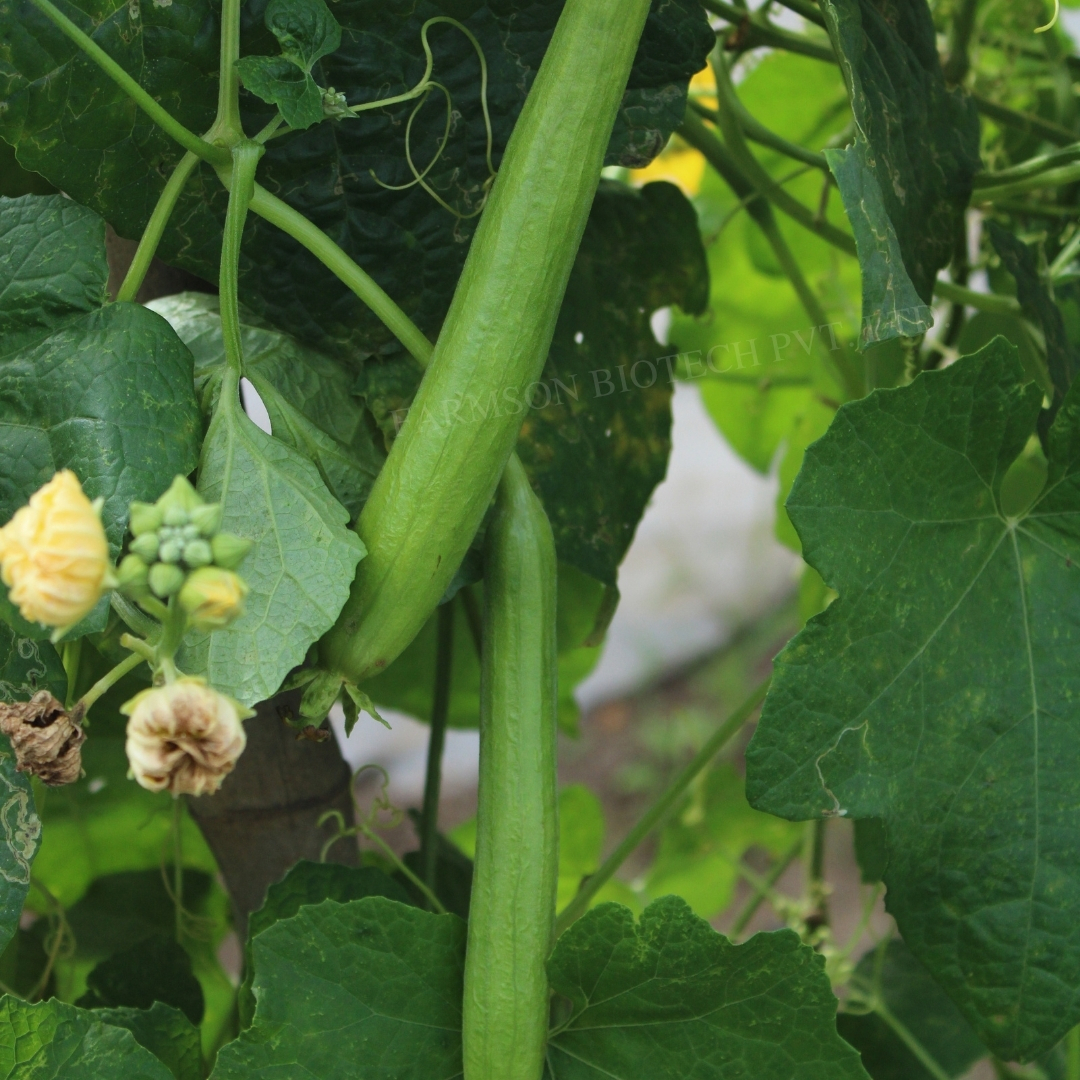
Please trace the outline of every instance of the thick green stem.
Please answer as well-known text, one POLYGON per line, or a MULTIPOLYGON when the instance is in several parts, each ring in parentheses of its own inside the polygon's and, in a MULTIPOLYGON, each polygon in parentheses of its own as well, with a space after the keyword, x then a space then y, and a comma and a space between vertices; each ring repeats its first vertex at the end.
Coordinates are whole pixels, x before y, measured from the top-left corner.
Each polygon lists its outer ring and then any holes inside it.
MULTIPOLYGON (((1009 198, 1018 194, 1037 189, 1062 187, 1080 181, 1080 160, 1071 163, 1051 168, 1046 168, 1011 182, 995 182, 990 186, 984 186, 977 188, 973 196, 973 202, 994 202, 999 198, 1009 198)), ((1071 152, 1066 155, 1063 151, 1063 156, 1073 156, 1071 152)), ((1023 169, 1023 165, 1016 168, 1023 169)))
POLYGON ((524 393, 543 368, 567 283, 594 196, 609 139, 649 7, 648 0, 568 0, 512 136, 475 237, 427 374, 356 526, 368 550, 341 616, 321 645, 323 663, 355 683, 382 671, 409 643, 437 605, 477 531, 517 438, 524 411, 524 393))
MULTIPOLYGON (((242 372, 242 352, 238 297, 239 260, 243 231, 249 207, 254 194, 256 168, 265 148, 253 141, 245 141, 234 146, 232 152, 233 166, 229 174, 229 200, 224 229, 219 276, 221 322, 226 365, 237 386, 242 372)), ((227 389, 223 383, 222 394, 227 389)))
POLYGON ((560 913, 556 925, 556 933, 560 934, 587 910, 592 899, 614 874, 626 859, 666 816, 696 778, 710 763, 731 738, 739 731, 761 703, 768 690, 770 679, 766 679, 754 689, 748 697, 716 731, 680 772, 666 790, 646 811, 615 850, 585 883, 569 905, 560 913))
POLYGON ((117 302, 134 301, 149 269, 165 229, 185 185, 200 159, 189 151, 181 159, 174 170, 161 194, 144 231, 134 257, 116 297, 117 302))
POLYGON ((239 77, 237 64, 240 45, 240 12, 244 0, 222 0, 220 57, 219 62, 219 92, 217 113, 213 129, 216 134, 223 136, 228 143, 244 137, 239 108, 239 77))
POLYGON ((558 857, 557 790, 555 756, 557 684, 556 618, 556 558, 551 527, 516 457, 506 466, 486 541, 477 841, 466 956, 463 1025, 465 1080, 540 1080, 550 1005, 545 964, 552 942, 558 857))
POLYGON ((970 68, 969 47, 975 23, 975 17, 978 0, 962 0, 953 17, 949 28, 948 43, 948 55, 942 66, 942 72, 947 82, 954 84, 962 82, 970 68))
POLYGON ((981 293, 957 284, 939 279, 935 283, 934 294, 943 299, 973 307, 979 310, 1004 314, 1016 314, 1020 312, 1020 304, 1015 298, 999 294, 981 293))
POLYGON ((208 143, 190 131, 174 118, 114 60, 84 32, 61 12, 48 0, 30 0, 33 4, 111 78, 156 123, 182 146, 202 159, 217 165, 227 165, 229 161, 228 150, 208 143))
POLYGON ((450 700, 455 602, 451 600, 438 608, 435 675, 423 805, 421 819, 421 861, 424 879, 430 888, 435 889, 438 845, 438 814, 441 786, 442 763, 450 700))

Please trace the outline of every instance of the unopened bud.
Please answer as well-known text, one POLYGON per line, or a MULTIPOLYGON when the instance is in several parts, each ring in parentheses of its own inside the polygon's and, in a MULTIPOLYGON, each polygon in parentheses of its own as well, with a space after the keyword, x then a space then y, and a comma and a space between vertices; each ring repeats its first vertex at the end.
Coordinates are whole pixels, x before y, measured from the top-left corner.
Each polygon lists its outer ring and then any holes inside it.
POLYGON ((157 559, 160 542, 156 531, 143 533, 135 538, 129 545, 129 550, 143 559, 148 564, 153 563, 157 559))
POLYGON ((179 593, 179 601, 189 616, 192 625, 198 629, 214 630, 224 628, 242 613, 244 599, 248 592, 247 584, 234 572, 216 567, 207 566, 191 572, 179 593))
POLYGON ((197 528, 200 535, 207 538, 212 537, 220 527, 222 515, 222 508, 221 504, 205 504, 190 510, 190 521, 197 528))
POLYGON ((74 472, 62 470, 40 488, 0 531, 0 577, 10 589, 10 598, 27 620, 62 629, 75 624, 93 608, 105 590, 113 585, 107 542, 100 518, 100 506, 87 499, 74 472))
POLYGON ((229 533, 219 533, 211 540, 211 545, 214 561, 219 567, 232 570, 237 568, 242 562, 252 547, 252 541, 237 536, 229 533))
POLYGON ((139 784, 150 791, 168 790, 173 794, 201 795, 214 793, 234 767, 247 742, 241 718, 254 715, 231 699, 208 687, 200 679, 182 678, 163 687, 143 691, 121 707, 121 712, 128 716, 126 750, 132 774, 139 784))
POLYGON ((182 556, 184 549, 184 545, 181 539, 168 539, 160 545, 158 557, 162 563, 175 563, 179 561, 182 556))
POLYGON ((147 587, 149 570, 145 561, 138 554, 129 554, 121 562, 117 572, 117 585, 120 590, 126 592, 140 592, 147 587))
POLYGON ((172 527, 182 527, 187 525, 190 519, 188 512, 184 507, 174 505, 167 508, 164 515, 164 525, 172 527))
POLYGON ((140 502, 132 502, 130 506, 130 520, 129 524, 130 530, 134 536, 138 537, 146 533, 153 533, 160 527, 163 521, 163 510, 155 504, 151 504, 140 502))
POLYGON ((186 524, 191 510, 203 504, 203 501, 194 488, 185 477, 177 475, 168 489, 158 500, 156 505, 162 509, 163 519, 167 524, 186 524), (169 511, 177 509, 184 511, 184 517, 182 521, 170 522, 168 518, 169 511))
POLYGON ((178 592, 184 583, 185 576, 183 570, 175 564, 169 564, 158 562, 149 569, 148 582, 151 589, 157 596, 164 599, 173 595, 178 592))
POLYGON ((187 542, 184 548, 184 561, 189 567, 196 568, 207 566, 214 560, 210 543, 202 539, 195 539, 187 542))

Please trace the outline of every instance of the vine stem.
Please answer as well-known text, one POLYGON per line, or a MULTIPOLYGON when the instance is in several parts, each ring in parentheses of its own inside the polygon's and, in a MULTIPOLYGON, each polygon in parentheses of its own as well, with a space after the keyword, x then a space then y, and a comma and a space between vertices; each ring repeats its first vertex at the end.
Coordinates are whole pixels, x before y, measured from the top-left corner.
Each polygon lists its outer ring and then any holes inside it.
POLYGON ((212 130, 215 134, 224 136, 228 142, 245 138, 239 111, 239 76, 237 62, 239 58, 240 14, 243 0, 222 0, 221 27, 221 39, 219 59, 219 92, 217 114, 212 130))
POLYGON ((173 800, 172 828, 173 834, 173 896, 175 916, 175 931, 177 944, 182 945, 183 941, 183 862, 182 839, 182 824, 183 808, 179 797, 174 795, 173 800))
POLYGON ((83 708, 85 714, 94 703, 116 683, 146 660, 145 656, 133 651, 131 655, 127 657, 115 666, 100 679, 91 686, 81 698, 79 703, 83 708))
POLYGON ((586 911, 592 899, 615 873, 626 859, 663 819, 697 777, 710 763, 716 755, 744 725, 764 699, 771 681, 771 676, 760 683, 717 730, 679 773, 669 786, 646 811, 615 850, 585 883, 573 899, 556 919, 556 932, 557 936, 586 911))
POLYGON ((186 183, 199 161, 198 156, 188 150, 181 159, 171 175, 157 202, 141 238, 134 257, 116 297, 117 302, 134 301, 148 271, 165 229, 186 183))
POLYGON ((183 147, 200 158, 218 166, 228 165, 229 150, 211 144, 190 131, 167 111, 88 35, 48 0, 31 0, 32 4, 106 73, 156 123, 183 147))
POLYGON ((736 918, 728 933, 728 938, 735 939, 743 932, 763 902, 767 900, 771 891, 783 874, 798 857, 804 846, 804 839, 800 836, 784 855, 779 858, 764 877, 756 882, 750 880, 749 876, 743 873, 744 878, 749 881, 754 891, 751 897, 736 918))
POLYGON ((455 602, 451 600, 439 607, 437 619, 437 638, 434 688, 421 824, 421 863, 424 879, 431 889, 435 890, 438 846, 438 813, 440 797, 442 764, 450 700, 455 602))
POLYGON ((250 203, 251 210, 295 239, 339 278, 387 327, 414 358, 426 368, 433 352, 433 345, 383 289, 325 233, 300 213, 256 183, 250 203))
POLYGON ((950 1076, 910 1031, 888 1008, 879 997, 875 1000, 872 1009, 901 1040, 935 1080, 953 1080, 950 1076))

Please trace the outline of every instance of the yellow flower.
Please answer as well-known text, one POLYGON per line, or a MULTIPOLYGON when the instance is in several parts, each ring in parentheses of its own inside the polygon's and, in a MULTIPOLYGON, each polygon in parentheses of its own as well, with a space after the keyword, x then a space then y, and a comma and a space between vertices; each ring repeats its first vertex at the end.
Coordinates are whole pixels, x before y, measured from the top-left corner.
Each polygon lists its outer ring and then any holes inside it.
POLYGON ((63 469, 38 490, 0 531, 0 577, 10 589, 10 598, 26 620, 63 629, 76 623, 94 607, 105 589, 112 585, 108 545, 99 515, 100 505, 90 503, 73 471, 63 469))
POLYGON ((185 677, 165 686, 141 692, 121 707, 121 712, 128 716, 126 750, 132 774, 140 785, 154 792, 167 790, 176 795, 214 794, 234 767, 247 742, 241 718, 255 714, 240 708, 236 702, 209 687, 200 679, 185 677))
POLYGON ((244 599, 248 592, 248 586, 235 572, 211 566, 206 566, 195 570, 189 574, 179 593, 179 601, 189 616, 192 625, 198 629, 213 630, 225 627, 242 613, 244 599))

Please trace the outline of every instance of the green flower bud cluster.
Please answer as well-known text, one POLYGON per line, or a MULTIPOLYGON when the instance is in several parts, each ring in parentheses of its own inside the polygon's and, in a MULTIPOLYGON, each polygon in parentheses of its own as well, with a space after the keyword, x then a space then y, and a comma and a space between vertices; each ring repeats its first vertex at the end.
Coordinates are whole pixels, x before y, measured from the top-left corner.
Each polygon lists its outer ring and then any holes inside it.
MULTIPOLYGON (((148 592, 163 600, 180 593, 193 573, 212 567, 217 576, 236 569, 250 550, 251 542, 231 534, 219 532, 222 514, 221 504, 207 504, 184 477, 177 476, 167 491, 154 503, 132 502, 130 516, 130 528, 133 535, 128 554, 121 562, 117 573, 120 589, 137 599, 148 592)), ((241 581, 234 590, 239 593, 247 592, 241 581)))

